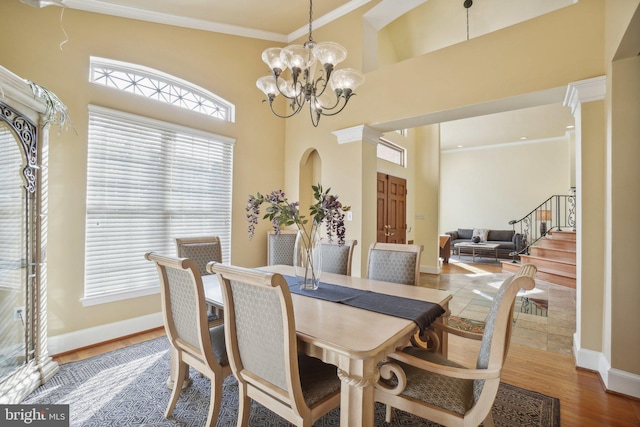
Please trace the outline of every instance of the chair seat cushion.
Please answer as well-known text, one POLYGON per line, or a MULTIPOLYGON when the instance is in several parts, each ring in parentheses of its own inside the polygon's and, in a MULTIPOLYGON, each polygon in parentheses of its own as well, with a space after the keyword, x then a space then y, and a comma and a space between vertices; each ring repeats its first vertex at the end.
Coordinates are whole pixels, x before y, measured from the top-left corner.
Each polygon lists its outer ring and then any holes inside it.
POLYGON ((300 375, 301 385, 306 404, 310 407, 322 401, 326 398, 340 391, 341 383, 337 375, 337 369, 334 365, 327 364, 316 358, 300 353, 298 356, 298 362, 300 375))
MULTIPOLYGON (((401 395, 463 415, 474 405, 473 390, 475 381, 448 377, 423 370, 401 362, 397 362, 406 373, 407 385, 401 395)), ((444 358, 430 351, 413 347, 406 347, 403 352, 427 361, 441 365, 464 368, 464 366, 444 358)))
POLYGON ((229 364, 226 349, 225 343, 224 324, 222 324, 209 329, 212 346, 212 349, 214 354, 220 365, 225 366, 229 364))

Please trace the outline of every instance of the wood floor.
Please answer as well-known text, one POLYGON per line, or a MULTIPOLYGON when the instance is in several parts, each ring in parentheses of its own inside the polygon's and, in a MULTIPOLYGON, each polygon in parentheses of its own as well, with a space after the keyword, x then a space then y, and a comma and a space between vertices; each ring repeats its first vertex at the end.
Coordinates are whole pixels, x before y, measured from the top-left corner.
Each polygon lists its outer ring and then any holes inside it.
MULTIPOLYGON (((640 426, 640 401, 615 394, 605 392, 599 377, 596 373, 576 368, 572 357, 512 344, 503 371, 502 381, 523 388, 559 398, 561 411, 561 425, 567 427, 640 426)), ((118 340, 53 357, 60 364, 79 360, 136 343, 164 335, 163 328, 150 331, 118 340)), ((449 353, 450 357, 468 366, 474 366, 478 344, 452 335, 449 341, 449 353)), ((450 264, 444 264, 442 274, 455 274, 468 272, 450 264)), ((490 272, 499 272, 501 267, 489 266, 480 266, 490 272)))

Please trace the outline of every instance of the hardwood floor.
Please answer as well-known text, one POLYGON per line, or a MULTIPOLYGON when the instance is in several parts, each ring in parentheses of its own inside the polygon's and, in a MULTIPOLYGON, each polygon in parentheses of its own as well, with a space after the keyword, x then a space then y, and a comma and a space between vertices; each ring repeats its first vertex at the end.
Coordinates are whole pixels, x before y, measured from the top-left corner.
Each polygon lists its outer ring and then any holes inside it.
MULTIPOLYGON (((640 426, 640 400, 630 398, 605 391, 597 373, 576 368, 573 357, 523 346, 512 343, 503 372, 502 381, 519 387, 560 398, 561 426, 599 427, 606 426, 640 426)), ((65 363, 79 360, 164 335, 164 330, 160 328, 106 343, 53 357, 59 363, 65 363)), ((474 366, 478 344, 452 335, 449 341, 449 357, 468 366, 474 366)), ((441 274, 455 274, 468 273, 468 270, 462 269, 454 264, 444 264, 441 274)), ((500 266, 477 266, 489 272, 500 272, 500 266)))

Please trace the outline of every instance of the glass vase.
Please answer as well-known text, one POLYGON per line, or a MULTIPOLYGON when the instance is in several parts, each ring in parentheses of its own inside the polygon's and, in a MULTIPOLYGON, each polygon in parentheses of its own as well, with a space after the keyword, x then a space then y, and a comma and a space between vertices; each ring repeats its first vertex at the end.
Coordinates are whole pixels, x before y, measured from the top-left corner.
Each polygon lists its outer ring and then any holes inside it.
POLYGON ((299 230, 296 237, 294 251, 294 264, 295 276, 301 289, 308 290, 316 290, 318 287, 322 270, 322 257, 320 243, 321 238, 317 227, 312 227, 312 230, 308 233, 302 230, 299 230))

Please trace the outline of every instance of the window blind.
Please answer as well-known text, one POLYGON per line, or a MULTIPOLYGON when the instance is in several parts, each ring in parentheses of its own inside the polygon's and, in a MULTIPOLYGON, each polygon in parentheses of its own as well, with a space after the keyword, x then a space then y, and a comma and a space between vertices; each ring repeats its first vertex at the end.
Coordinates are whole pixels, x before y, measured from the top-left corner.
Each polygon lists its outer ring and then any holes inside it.
POLYGON ((234 140, 225 137, 91 105, 89 115, 85 268, 85 299, 110 296, 158 287, 158 279, 154 264, 144 259, 145 252, 153 251, 167 255, 176 255, 175 237, 219 235, 223 251, 223 262, 229 262, 231 223, 231 205, 233 150, 234 140))
POLYGON ((24 305, 24 302, 20 302, 19 296, 23 295, 22 282, 25 276, 24 269, 27 255, 24 249, 25 196, 26 192, 22 176, 25 165, 23 151, 19 143, 4 122, 0 122, 0 143, 4 149, 0 158, 0 208, 0 290, 12 291, 3 295, 4 306, 7 311, 10 307, 24 305))

